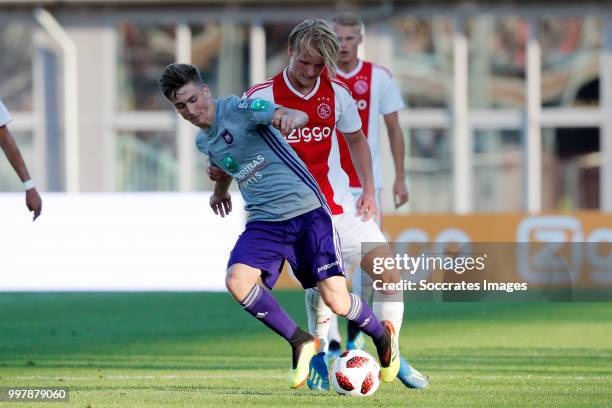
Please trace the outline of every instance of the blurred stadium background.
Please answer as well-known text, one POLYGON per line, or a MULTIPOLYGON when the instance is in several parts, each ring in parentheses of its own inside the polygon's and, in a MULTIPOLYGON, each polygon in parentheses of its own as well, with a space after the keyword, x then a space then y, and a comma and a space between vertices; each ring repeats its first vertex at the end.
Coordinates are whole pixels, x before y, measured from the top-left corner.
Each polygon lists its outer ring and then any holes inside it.
MULTIPOLYGON (((112 0, 24 1, 0 0, 0 97, 16 118, 11 126, 42 191, 75 192, 200 191, 210 187, 192 142, 193 128, 181 123, 157 90, 156 80, 163 66, 174 61, 191 62, 200 68, 216 95, 236 94, 277 72, 286 65, 286 37, 294 24, 309 16, 331 17, 335 11, 348 7, 367 20, 364 56, 393 70, 409 108, 400 113, 407 140, 407 173, 413 201, 398 214, 506 212, 591 209, 612 212, 612 62, 612 19, 609 1, 571 2, 507 2, 405 1, 339 3, 260 1, 172 1, 112 0)), ((0 161, 1 191, 18 191, 22 188, 5 161, 0 161)), ((395 213, 387 193, 385 214, 395 213)))
MULTIPOLYGON (((164 223, 163 219, 185 211, 180 199, 201 202, 201 226, 224 228, 209 217, 205 198, 199 197, 212 187, 205 174, 205 162, 193 146, 194 127, 180 120, 157 90, 156 80, 162 68, 173 61, 191 62, 200 68, 216 95, 241 94, 251 83, 265 80, 287 64, 286 39, 291 27, 308 16, 330 17, 339 10, 353 10, 366 20, 366 38, 361 55, 393 70, 408 106, 400 115, 406 138, 406 172, 412 202, 395 211, 388 186, 382 197, 389 237, 433 242, 448 229, 460 229, 469 240, 516 241, 518 225, 525 217, 559 211, 567 217, 557 227, 583 223, 582 211, 596 212, 593 228, 603 225, 611 236, 612 180, 612 11, 609 1, 569 2, 560 1, 466 2, 449 1, 323 2, 236 1, 145 1, 113 0, 24 1, 0 0, 0 97, 16 119, 10 125, 45 201, 45 213, 29 236, 34 240, 58 213, 53 200, 69 200, 78 212, 83 193, 102 193, 100 200, 89 199, 99 215, 120 196, 125 209, 135 203, 127 193, 146 192, 176 193, 177 202, 170 200, 146 222, 164 223), (497 223, 510 223, 509 228, 491 228, 497 223), (497 215, 493 218, 479 217, 482 213, 497 215)), ((0 192, 21 191, 21 185, 6 160, 0 160, 0 192)), ((388 147, 383 146, 386 179, 392 178, 392 162, 388 147)), ((216 241, 211 233, 199 237, 202 247, 216 241)), ((105 230, 122 228, 110 218, 98 236, 105 230)), ((74 212, 59 224, 76 225, 74 212)), ((221 267, 225 254, 223 249, 215 252, 221 267)), ((7 222, 26 223, 13 214, 7 222)), ((39 247, 49 250, 48 241, 39 240, 39 247)), ((590 231, 578 235, 566 238, 586 238, 590 231)), ((13 259, 18 263, 21 255, 14 251, 13 259)), ((132 225, 123 218, 124 230, 132 225)), ((95 243, 103 249, 106 240, 95 243)), ((64 235, 77 234, 68 228, 64 235)))

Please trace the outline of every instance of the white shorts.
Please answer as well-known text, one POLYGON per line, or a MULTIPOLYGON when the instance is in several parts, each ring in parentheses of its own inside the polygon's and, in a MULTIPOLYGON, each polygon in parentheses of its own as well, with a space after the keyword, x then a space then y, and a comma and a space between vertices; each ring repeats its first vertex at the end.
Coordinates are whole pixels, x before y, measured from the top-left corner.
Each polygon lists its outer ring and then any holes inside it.
MULTIPOLYGON (((352 212, 346 211, 342 214, 332 216, 333 223, 339 235, 343 259, 346 265, 346 263, 358 268, 362 259, 361 248, 362 242, 378 242, 385 243, 387 242, 382 232, 372 218, 364 222, 362 217, 358 217, 355 209, 352 212)), ((348 269, 345 265, 345 271, 348 269)))

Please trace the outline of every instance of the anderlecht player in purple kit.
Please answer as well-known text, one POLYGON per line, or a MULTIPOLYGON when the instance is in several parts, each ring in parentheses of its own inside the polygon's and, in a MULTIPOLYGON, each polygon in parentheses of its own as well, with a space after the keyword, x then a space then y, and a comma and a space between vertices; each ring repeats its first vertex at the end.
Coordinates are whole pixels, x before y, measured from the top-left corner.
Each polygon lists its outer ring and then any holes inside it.
POLYGON ((208 156, 212 163, 233 177, 216 183, 210 204, 214 212, 222 216, 231 211, 231 199, 228 189, 232 179, 236 179, 248 212, 248 222, 231 253, 226 273, 226 288, 246 311, 289 342, 292 348, 292 367, 289 377, 289 385, 293 388, 303 385, 308 377, 310 361, 317 349, 316 338, 301 329, 278 303, 270 292, 280 275, 284 261, 288 261, 303 288, 317 288, 322 298, 332 311, 356 323, 375 343, 381 364, 381 370, 394 371, 389 377, 396 377, 398 366, 390 363, 397 354, 397 341, 389 322, 379 322, 367 304, 357 296, 348 293, 343 272, 338 237, 334 229, 329 208, 315 181, 304 164, 287 144, 280 132, 287 133, 306 124, 309 116, 300 111, 283 108, 261 99, 243 99, 233 96, 216 101, 194 66, 186 64, 171 64, 164 69, 159 80, 160 89, 182 117, 200 128, 196 141, 197 148, 208 156), (264 286, 257 284, 260 277, 264 286))

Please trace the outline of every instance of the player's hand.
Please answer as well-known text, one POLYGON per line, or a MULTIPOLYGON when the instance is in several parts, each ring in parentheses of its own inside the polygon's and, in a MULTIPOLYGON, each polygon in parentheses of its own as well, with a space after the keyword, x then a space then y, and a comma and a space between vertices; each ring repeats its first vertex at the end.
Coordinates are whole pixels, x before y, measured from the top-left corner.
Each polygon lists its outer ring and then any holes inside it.
POLYGON ((283 108, 280 108, 275 111, 272 123, 272 125, 280 131, 284 135, 289 134, 292 130, 303 127, 308 121, 308 116, 303 112, 295 110, 283 108))
POLYGON ((26 191, 26 205, 29 211, 33 213, 33 221, 35 221, 41 213, 42 209, 42 201, 35 187, 26 191))
POLYGON ((357 199, 357 207, 358 211, 357 214, 360 218, 363 215, 364 222, 376 217, 377 211, 376 202, 374 194, 369 192, 365 192, 357 199))
POLYGON ((409 194, 406 186, 405 179, 396 179, 393 186, 393 192, 394 202, 395 208, 398 208, 404 204, 409 201, 409 194))
POLYGON ((219 168, 215 166, 209 165, 207 168, 207 172, 210 180, 217 182, 223 182, 227 180, 227 179, 231 177, 222 170, 219 168))
POLYGON ((217 195, 215 194, 211 195, 210 201, 210 205, 213 211, 216 215, 220 215, 222 217, 229 214, 232 210, 231 193, 227 192, 222 195, 217 195))

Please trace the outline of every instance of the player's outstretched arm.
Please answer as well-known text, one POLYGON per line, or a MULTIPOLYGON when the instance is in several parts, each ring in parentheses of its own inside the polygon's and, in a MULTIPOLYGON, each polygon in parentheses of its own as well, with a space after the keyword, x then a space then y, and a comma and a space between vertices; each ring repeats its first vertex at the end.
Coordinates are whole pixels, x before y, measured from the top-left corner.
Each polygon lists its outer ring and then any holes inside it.
POLYGON ((284 134, 289 134, 292 130, 301 128, 307 124, 309 119, 307 114, 301 111, 287 108, 280 108, 275 110, 272 122, 272 125, 284 134))
POLYGON ((357 200, 358 216, 363 214, 366 221, 377 213, 372 165, 372 159, 370 149, 362 130, 358 130, 357 132, 344 134, 351 156, 354 165, 363 188, 363 195, 357 200))
MULTIPOLYGON (((4 152, 9 162, 22 182, 30 181, 30 176, 27 167, 17 146, 14 139, 6 126, 0 126, 0 146, 4 152)), ((31 186, 31 187, 26 186, 26 205, 29 211, 33 212, 33 220, 35 220, 40 214, 42 210, 42 201, 35 187, 31 186)))
POLYGON ((395 168, 395 178, 393 186, 394 207, 398 208, 409 200, 409 194, 406 186, 404 162, 405 149, 405 145, 403 132, 399 124, 398 112, 395 112, 384 115, 384 119, 390 141, 390 146, 395 168))
POLYGON ((228 177, 221 181, 216 181, 213 192, 210 199, 210 205, 214 213, 223 217, 231 212, 232 208, 231 195, 228 190, 230 185, 232 181, 232 177, 228 177))

